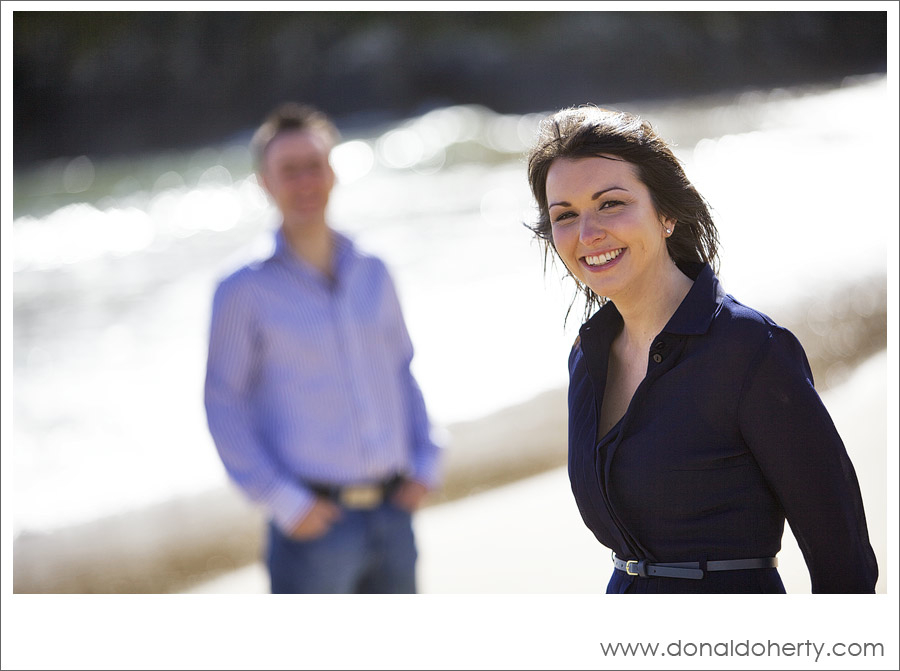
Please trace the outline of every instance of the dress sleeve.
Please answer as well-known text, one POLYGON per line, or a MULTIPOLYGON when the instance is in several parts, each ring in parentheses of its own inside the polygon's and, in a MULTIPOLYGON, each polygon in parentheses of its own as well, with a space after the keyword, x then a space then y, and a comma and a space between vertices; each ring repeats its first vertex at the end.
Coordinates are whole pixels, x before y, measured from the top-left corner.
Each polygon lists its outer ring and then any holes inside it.
POLYGON ((773 327, 745 377, 738 412, 740 430, 771 488, 780 501, 809 569, 813 593, 873 593, 878 574, 875 556, 870 544, 861 494, 856 473, 834 424, 813 385, 813 378, 805 352, 793 334, 783 328, 773 327))
POLYGON ((219 455, 230 478, 250 499, 265 506, 277 525, 287 533, 310 511, 315 499, 313 493, 285 476, 269 456, 257 436, 251 396, 254 376, 257 368, 254 329, 254 303, 245 286, 227 281, 217 288, 213 301, 204 399, 209 429, 219 455))

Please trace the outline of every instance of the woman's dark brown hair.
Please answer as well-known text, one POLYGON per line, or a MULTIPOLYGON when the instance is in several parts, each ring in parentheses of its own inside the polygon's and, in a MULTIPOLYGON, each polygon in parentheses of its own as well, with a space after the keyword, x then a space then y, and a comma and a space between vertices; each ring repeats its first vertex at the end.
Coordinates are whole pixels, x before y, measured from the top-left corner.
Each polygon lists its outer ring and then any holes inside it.
MULTIPOLYGON (((707 203, 687 178, 681 164, 668 145, 644 119, 624 112, 607 110, 591 105, 562 109, 541 122, 536 142, 528 154, 528 180, 538 207, 538 221, 529 227, 544 246, 545 266, 550 249, 557 253, 553 240, 546 191, 547 175, 551 165, 556 159, 577 159, 604 155, 617 157, 634 165, 639 178, 648 188, 658 213, 667 218, 674 218, 678 224, 666 242, 669 255, 680 268, 691 263, 708 263, 718 272, 718 234, 707 203)), ((606 297, 599 296, 572 275, 585 300, 585 318, 607 301, 606 297)))

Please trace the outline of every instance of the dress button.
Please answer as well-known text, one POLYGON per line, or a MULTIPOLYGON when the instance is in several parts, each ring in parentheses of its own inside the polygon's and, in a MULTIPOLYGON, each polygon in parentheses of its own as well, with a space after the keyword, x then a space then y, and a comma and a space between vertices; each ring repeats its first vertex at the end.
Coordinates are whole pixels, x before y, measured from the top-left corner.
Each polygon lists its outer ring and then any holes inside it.
POLYGON ((663 359, 662 355, 658 353, 654 353, 652 356, 653 361, 657 363, 661 363, 663 359))
POLYGON ((665 348, 666 344, 664 341, 659 341, 654 345, 654 349, 659 350, 661 350, 665 348))

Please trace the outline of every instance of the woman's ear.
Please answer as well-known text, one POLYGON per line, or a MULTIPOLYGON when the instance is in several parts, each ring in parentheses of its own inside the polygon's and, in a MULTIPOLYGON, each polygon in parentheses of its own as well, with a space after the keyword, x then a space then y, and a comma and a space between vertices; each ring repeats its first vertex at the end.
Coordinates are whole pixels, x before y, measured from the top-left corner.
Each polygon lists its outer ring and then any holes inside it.
POLYGON ((661 223, 664 229, 665 233, 664 232, 665 237, 670 237, 674 232, 677 220, 671 217, 661 218, 661 223))

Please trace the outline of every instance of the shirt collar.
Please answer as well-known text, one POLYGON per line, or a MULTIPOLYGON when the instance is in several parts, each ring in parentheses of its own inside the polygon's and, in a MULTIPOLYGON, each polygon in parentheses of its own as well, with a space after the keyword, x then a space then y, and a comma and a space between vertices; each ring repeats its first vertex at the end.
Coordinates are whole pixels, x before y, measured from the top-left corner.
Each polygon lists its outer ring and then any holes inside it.
POLYGON ((688 276, 694 278, 694 283, 679 307, 670 319, 663 331, 670 333, 684 335, 699 335, 705 333, 719 310, 726 295, 718 279, 708 264, 696 264, 686 264, 682 269, 688 276))
MULTIPOLYGON (((275 233, 275 249, 272 256, 286 262, 303 273, 320 279, 322 274, 315 268, 295 253, 290 246, 284 235, 283 229, 279 227, 275 233)), ((333 261, 335 277, 340 277, 345 270, 348 262, 355 253, 354 243, 345 235, 330 228, 334 246, 333 253, 333 261)))
MULTIPOLYGON (((683 272, 694 280, 692 287, 664 328, 663 332, 680 335, 697 335, 705 333, 719 309, 726 294, 709 264, 689 263, 680 266, 683 272)), ((612 301, 608 302, 581 327, 582 338, 588 330, 596 331, 598 336, 611 340, 621 328, 622 318, 612 301)))

